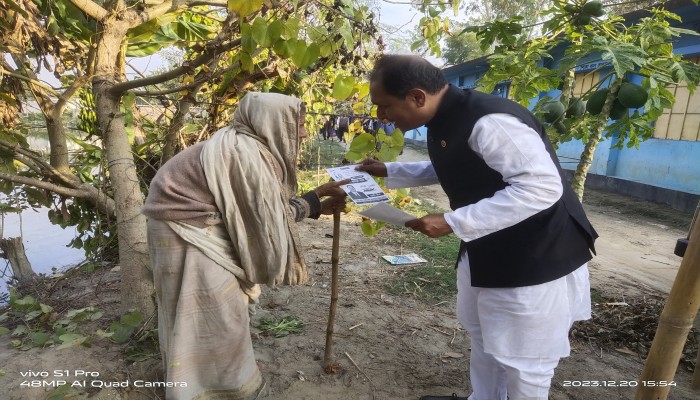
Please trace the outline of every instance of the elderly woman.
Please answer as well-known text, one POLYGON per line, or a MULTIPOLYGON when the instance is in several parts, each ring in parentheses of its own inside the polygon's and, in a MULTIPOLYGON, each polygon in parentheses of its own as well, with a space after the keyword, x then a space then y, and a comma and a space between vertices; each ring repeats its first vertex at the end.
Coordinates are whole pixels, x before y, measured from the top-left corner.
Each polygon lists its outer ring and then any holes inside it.
POLYGON ((295 166, 299 143, 306 134, 304 126, 305 112, 302 101, 285 95, 269 93, 249 93, 241 99, 232 126, 221 129, 211 139, 187 148, 161 167, 152 182, 143 212, 148 216, 148 239, 157 297, 159 338, 167 380, 171 384, 166 391, 167 399, 255 399, 265 386, 255 361, 249 328, 248 303, 260 294, 259 284, 304 284, 308 278, 295 223, 307 217, 315 218, 345 207, 345 194, 339 186, 349 181, 327 183, 300 197, 295 196, 297 185, 295 166))

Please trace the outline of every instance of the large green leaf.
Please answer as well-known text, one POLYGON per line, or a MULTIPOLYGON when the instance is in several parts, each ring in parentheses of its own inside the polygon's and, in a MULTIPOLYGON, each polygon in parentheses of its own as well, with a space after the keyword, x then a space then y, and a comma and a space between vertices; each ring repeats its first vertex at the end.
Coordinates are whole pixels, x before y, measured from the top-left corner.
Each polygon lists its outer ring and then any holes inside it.
POLYGON ((340 101, 347 99, 352 93, 355 80, 352 76, 344 76, 340 75, 336 77, 333 85, 332 96, 336 99, 340 101))
POLYGON ((229 10, 236 13, 240 18, 242 18, 260 9, 263 3, 263 0, 228 0, 227 3, 229 10))
POLYGON ((204 40, 213 38, 217 31, 217 27, 186 20, 180 20, 180 21, 170 24, 171 28, 176 32, 178 38, 186 42, 190 42, 204 40))
POLYGON ((269 33, 268 26, 267 22, 262 18, 258 17, 254 21, 252 25, 252 35, 254 40, 262 47, 270 47, 273 42, 271 37, 269 33))
POLYGON ((595 36, 589 49, 592 53, 600 52, 602 60, 610 60, 617 76, 623 76, 630 71, 634 71, 636 67, 644 65, 646 58, 646 54, 644 50, 635 44, 613 41, 609 41, 605 38, 600 36, 595 36))
POLYGON ((307 46, 305 42, 300 39, 293 48, 289 47, 292 51, 291 57, 294 64, 301 69, 305 68, 317 61, 320 55, 320 47, 316 44, 312 44, 307 46))
POLYGON ((56 348, 58 349, 62 349, 71 347, 82 344, 87 340, 87 337, 79 334, 73 333, 68 333, 59 336, 59 338, 62 342, 62 344, 56 348))
POLYGON ((162 26, 168 25, 177 20, 178 16, 178 12, 169 12, 157 18, 144 23, 128 31, 127 38, 130 42, 143 42, 150 41, 153 35, 160 31, 162 26))

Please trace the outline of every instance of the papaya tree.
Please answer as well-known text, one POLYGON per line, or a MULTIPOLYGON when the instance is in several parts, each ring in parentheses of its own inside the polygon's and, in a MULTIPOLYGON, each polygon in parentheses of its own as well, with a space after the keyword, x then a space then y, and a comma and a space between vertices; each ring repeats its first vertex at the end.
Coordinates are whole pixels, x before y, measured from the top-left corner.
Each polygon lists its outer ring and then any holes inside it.
POLYGON ((68 221, 79 224, 83 218, 90 220, 83 227, 92 228, 98 212, 113 230, 108 236, 117 238, 122 280, 122 308, 153 313, 152 288, 147 249, 145 217, 140 213, 149 174, 181 148, 205 138, 229 121, 231 110, 241 96, 251 90, 276 91, 300 97, 307 102, 312 113, 328 110, 335 77, 351 78, 362 74, 367 62, 378 48, 373 17, 366 6, 345 0, 287 1, 179 1, 150 2, 111 0, 104 2, 59 0, 55 1, 0 0, 0 49, 12 57, 14 64, 0 60, 2 118, 11 122, 0 127, 0 177, 9 190, 36 190, 68 221), (150 55, 170 45, 184 49, 184 62, 157 75, 127 79, 126 67, 129 57, 150 55), (27 130, 16 119, 28 92, 41 106, 51 141, 47 158, 27 144, 27 130), (36 75, 40 68, 51 68, 63 87, 54 89, 36 75), (70 155, 67 150, 71 141, 79 145, 78 155, 70 155), (80 110, 75 117, 66 111, 71 101, 80 110), (146 115, 141 109, 158 110, 159 115, 146 115), (73 134, 66 133, 65 126, 75 127, 73 134))
POLYGON ((522 33, 524 28, 519 18, 492 22, 476 27, 467 28, 464 32, 475 32, 480 39, 484 49, 495 45, 495 52, 488 58, 489 69, 480 80, 480 90, 491 92, 498 83, 510 81, 510 98, 526 106, 533 106, 533 99, 538 99, 532 110, 547 123, 548 133, 554 144, 576 139, 584 142, 584 148, 574 175, 572 186, 580 199, 583 195, 585 179, 596 149, 602 138, 615 138, 613 146, 637 147, 640 142, 653 136, 653 123, 675 100, 667 86, 685 82, 692 92, 700 80, 700 66, 673 52, 672 40, 682 34, 698 35, 693 31, 672 27, 670 22, 679 20, 678 16, 660 6, 650 9, 648 15, 636 21, 625 21, 622 17, 608 14, 600 1, 577 0, 573 2, 556 2, 541 15, 546 21, 543 26, 543 36, 529 41, 522 33), (591 89, 579 98, 571 97, 576 66, 597 62, 597 69, 603 76, 591 89), (564 55, 555 66, 552 55, 564 48, 564 55), (541 92, 559 93, 555 96, 540 96, 541 92))

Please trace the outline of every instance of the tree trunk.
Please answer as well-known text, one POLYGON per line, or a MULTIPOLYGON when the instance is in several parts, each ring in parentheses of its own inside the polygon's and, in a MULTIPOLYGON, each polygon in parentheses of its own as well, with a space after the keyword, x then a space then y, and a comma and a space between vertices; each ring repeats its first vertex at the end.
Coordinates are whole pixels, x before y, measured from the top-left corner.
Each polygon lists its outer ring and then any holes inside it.
POLYGON ((573 176, 571 185, 579 200, 582 201, 584 191, 584 187, 588 171, 592 163, 595 151, 602 137, 603 132, 609 119, 609 115, 611 110, 618 90, 622 83, 621 79, 615 79, 609 87, 609 92, 602 110, 598 117, 597 123, 586 144, 580 158, 579 163, 573 176))
POLYGON ((9 261, 13 273, 13 277, 20 282, 24 282, 32 279, 36 276, 26 255, 25 249, 21 237, 16 237, 12 238, 4 238, 0 239, 0 249, 4 252, 5 256, 9 261))
POLYGON ((165 144, 163 148, 160 165, 162 165, 176 154, 177 143, 180 131, 181 131, 185 123, 185 119, 189 114, 191 107, 196 101, 195 96, 203 84, 203 83, 189 90, 189 94, 179 101, 177 110, 168 128, 168 130, 165 136, 165 144))
POLYGON ((149 258, 146 237, 146 218, 140 211, 143 205, 144 199, 140 186, 132 151, 124 125, 124 117, 120 110, 121 96, 113 96, 109 91, 117 82, 121 43, 129 26, 127 19, 114 19, 108 18, 103 26, 102 35, 97 41, 96 62, 96 72, 93 83, 97 117, 103 137, 103 142, 108 162, 108 169, 116 207, 117 230, 121 271, 121 311, 138 310, 147 317, 155 313, 155 306, 151 296, 153 290, 152 277, 149 267, 149 258))

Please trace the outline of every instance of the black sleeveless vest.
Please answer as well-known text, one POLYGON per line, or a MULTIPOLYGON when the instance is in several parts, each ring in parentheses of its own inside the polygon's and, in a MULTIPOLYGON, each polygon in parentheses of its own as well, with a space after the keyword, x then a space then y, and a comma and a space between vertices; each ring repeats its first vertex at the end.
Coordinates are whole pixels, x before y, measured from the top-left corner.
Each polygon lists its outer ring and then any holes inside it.
POLYGON ((461 243, 458 261, 465 250, 469 258, 472 286, 479 287, 516 287, 540 284, 563 277, 581 266, 592 258, 590 251, 595 253, 594 241, 598 236, 588 220, 577 197, 565 179, 554 150, 542 125, 529 110, 512 101, 496 96, 470 90, 463 90, 450 85, 434 118, 427 125, 429 155, 441 185, 448 197, 453 210, 490 197, 507 185, 500 173, 492 169, 474 152, 469 148, 468 140, 478 119, 488 114, 505 113, 513 115, 539 133, 562 178, 563 195, 554 205, 513 226, 471 241, 461 243))

